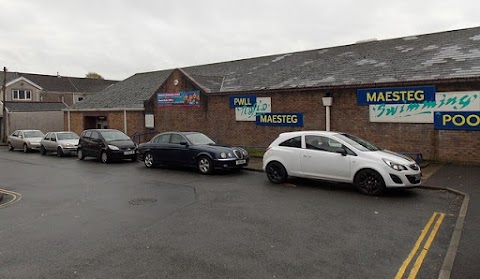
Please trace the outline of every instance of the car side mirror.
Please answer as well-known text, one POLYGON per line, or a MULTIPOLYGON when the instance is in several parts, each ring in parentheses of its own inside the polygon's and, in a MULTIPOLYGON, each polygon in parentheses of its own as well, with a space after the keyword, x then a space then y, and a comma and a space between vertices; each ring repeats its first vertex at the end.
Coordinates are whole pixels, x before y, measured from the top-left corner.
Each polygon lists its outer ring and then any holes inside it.
POLYGON ((342 147, 343 148, 338 148, 340 149, 336 150, 336 153, 339 153, 343 156, 347 156, 347 154, 348 154, 346 149, 342 147))
POLYGON ((188 143, 186 141, 182 141, 181 140, 180 145, 188 146, 188 143))
POLYGON ((52 141, 56 142, 58 140, 55 138, 53 138, 52 141))

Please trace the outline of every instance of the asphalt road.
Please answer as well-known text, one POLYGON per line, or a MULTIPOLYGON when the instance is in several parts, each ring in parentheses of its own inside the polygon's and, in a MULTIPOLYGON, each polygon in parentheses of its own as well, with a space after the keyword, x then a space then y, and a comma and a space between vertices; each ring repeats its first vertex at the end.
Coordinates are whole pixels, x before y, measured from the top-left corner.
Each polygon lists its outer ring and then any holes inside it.
MULTIPOLYGON (((0 188, 12 194, 1 203, 12 201, 16 192, 16 201, 0 209, 0 278, 253 278, 394 278, 411 251, 429 220, 435 212, 446 214, 436 234, 430 233, 432 240, 427 252, 416 278, 436 278, 442 265, 463 197, 448 192, 420 189, 390 192, 383 197, 370 197, 359 194, 350 185, 294 180, 284 185, 271 185, 263 173, 243 171, 205 176, 193 170, 163 168, 147 169, 140 163, 123 162, 105 165, 93 160, 80 161, 73 157, 61 158, 33 153, 9 152, 3 146, 0 150, 0 188)), ((407 277, 413 265, 413 261, 404 273, 407 277)))

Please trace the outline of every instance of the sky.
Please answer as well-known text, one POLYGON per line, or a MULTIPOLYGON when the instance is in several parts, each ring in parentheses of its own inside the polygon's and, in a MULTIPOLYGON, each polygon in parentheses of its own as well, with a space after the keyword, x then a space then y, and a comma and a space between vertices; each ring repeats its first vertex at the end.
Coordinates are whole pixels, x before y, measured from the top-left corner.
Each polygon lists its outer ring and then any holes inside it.
POLYGON ((147 0, 0 0, 0 67, 7 67, 8 71, 53 75, 84 77, 89 72, 96 72, 106 79, 121 80, 138 73, 214 63, 352 44, 358 41, 372 39, 383 40, 480 26, 480 1, 468 0, 404 0, 400 1, 354 0, 325 1, 321 0, 179 0, 175 1, 147 0))

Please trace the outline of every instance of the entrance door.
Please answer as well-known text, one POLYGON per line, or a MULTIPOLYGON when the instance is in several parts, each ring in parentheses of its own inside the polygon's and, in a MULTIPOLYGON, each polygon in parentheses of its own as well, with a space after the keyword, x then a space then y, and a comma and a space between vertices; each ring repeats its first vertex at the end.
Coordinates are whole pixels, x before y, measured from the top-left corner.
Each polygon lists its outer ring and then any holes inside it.
POLYGON ((106 129, 107 127, 107 121, 106 117, 99 117, 96 119, 95 128, 100 129, 106 129))

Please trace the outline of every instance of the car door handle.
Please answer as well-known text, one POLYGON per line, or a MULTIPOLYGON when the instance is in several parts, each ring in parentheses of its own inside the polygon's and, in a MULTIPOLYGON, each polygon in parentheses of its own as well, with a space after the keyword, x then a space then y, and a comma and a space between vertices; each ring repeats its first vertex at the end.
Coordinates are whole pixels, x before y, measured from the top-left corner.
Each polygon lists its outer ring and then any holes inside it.
POLYGON ((311 158, 313 156, 311 156, 304 154, 303 157, 311 158))

